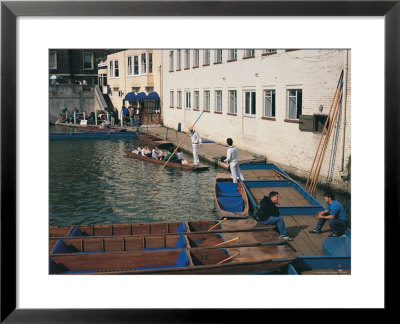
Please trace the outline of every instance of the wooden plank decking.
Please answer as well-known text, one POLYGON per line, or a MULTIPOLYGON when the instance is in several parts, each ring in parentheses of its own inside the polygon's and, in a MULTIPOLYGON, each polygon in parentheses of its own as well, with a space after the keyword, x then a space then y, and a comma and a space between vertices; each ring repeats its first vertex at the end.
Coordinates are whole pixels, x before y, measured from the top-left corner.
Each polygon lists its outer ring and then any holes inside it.
POLYGON ((271 191, 275 191, 279 193, 279 206, 309 206, 312 204, 308 200, 303 197, 300 192, 299 192, 293 187, 265 187, 263 188, 249 188, 250 192, 254 198, 257 203, 265 196, 268 196, 271 191))
POLYGON ((275 171, 272 169, 250 169, 248 170, 241 170, 242 173, 246 180, 247 181, 256 181, 275 180, 284 180, 284 178, 275 171))
POLYGON ((293 241, 290 241, 290 245, 295 249, 297 255, 323 255, 322 247, 322 243, 331 233, 330 228, 328 223, 326 222, 322 230, 321 234, 312 234, 308 232, 313 229, 314 229, 317 223, 317 220, 314 215, 293 215, 291 216, 282 216, 283 219, 287 228, 287 235, 293 238, 293 241))

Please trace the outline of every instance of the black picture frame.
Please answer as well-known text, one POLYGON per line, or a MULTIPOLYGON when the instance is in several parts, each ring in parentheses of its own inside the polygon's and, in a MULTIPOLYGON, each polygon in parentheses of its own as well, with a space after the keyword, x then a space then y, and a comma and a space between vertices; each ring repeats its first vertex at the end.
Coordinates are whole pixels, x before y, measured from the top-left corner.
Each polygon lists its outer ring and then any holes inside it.
MULTIPOLYGON (((16 17, 21 16, 249 16, 383 16, 385 20, 385 154, 385 247, 389 246, 390 237, 398 235, 399 195, 398 183, 399 179, 399 132, 400 82, 399 78, 400 38, 400 1, 289 1, 182 1, 108 1, 96 2, 96 6, 91 6, 92 2, 84 1, 1 1, 1 190, 1 322, 10 323, 127 323, 168 322, 181 323, 233 321, 250 310, 216 309, 201 310, 189 309, 97 309, 16 309, 16 170, 16 132, 17 126, 14 118, 16 107, 16 53, 16 17), (396 220, 395 227, 388 224, 396 220)), ((395 276, 389 274, 388 257, 385 250, 385 296, 390 295, 389 290, 396 288, 393 282, 398 282, 395 276)), ((252 309, 252 316, 266 316, 261 311, 252 309)), ((385 298, 385 309, 391 308, 392 303, 389 298, 385 298)))

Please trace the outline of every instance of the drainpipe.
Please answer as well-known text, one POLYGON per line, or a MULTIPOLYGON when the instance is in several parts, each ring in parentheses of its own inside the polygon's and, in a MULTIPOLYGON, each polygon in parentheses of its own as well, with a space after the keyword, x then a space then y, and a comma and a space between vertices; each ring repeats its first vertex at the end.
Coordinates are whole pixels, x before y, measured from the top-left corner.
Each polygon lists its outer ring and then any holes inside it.
POLYGON ((348 55, 349 57, 349 51, 347 48, 346 53, 346 61, 345 70, 346 68, 345 87, 344 106, 344 118, 343 137, 342 155, 341 164, 341 171, 344 171, 344 165, 345 145, 346 140, 345 135, 346 135, 347 119, 346 117, 347 113, 346 109, 347 107, 347 95, 348 87, 347 89, 348 83, 348 73, 349 67, 348 69, 349 60, 348 55))

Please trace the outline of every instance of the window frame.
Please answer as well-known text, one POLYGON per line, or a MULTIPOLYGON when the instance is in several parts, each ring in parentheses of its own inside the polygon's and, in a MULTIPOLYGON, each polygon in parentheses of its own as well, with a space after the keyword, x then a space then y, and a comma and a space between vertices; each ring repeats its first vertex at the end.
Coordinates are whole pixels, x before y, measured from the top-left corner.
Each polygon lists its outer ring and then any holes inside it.
POLYGON ((214 112, 218 113, 222 113, 223 111, 223 96, 222 91, 221 89, 217 89, 214 91, 215 99, 215 107, 214 112), (219 106, 218 104, 220 104, 220 108, 219 106))
POLYGON ((207 66, 210 65, 211 61, 211 50, 209 49, 204 49, 203 52, 203 66, 207 66), (208 61, 205 60, 208 59, 208 61))
POLYGON ((257 109, 256 90, 254 89, 247 89, 249 90, 244 90, 244 94, 243 98, 244 102, 243 109, 244 109, 243 114, 244 116, 249 117, 256 117, 257 109), (250 102, 249 113, 246 112, 246 108, 247 102, 246 93, 254 94, 254 103, 255 101, 254 109, 254 113, 252 113, 252 95, 250 95, 250 102))
POLYGON ((263 117, 270 118, 276 118, 276 89, 264 89, 263 92, 263 104, 264 102, 263 109, 263 117), (266 108, 267 102, 267 97, 270 97, 271 99, 271 115, 268 115, 267 112, 267 106, 266 108), (269 92, 271 92, 271 96, 267 96, 268 91, 269 92))
POLYGON ((181 51, 179 48, 177 51, 177 56, 176 58, 177 62, 177 66, 176 71, 181 71, 181 51))
POLYGON ((228 62, 237 61, 237 49, 229 49, 228 52, 228 62), (232 56, 233 50, 234 52, 234 56, 232 56))
POLYGON ((169 51, 169 72, 173 72, 174 70, 174 50, 170 50, 172 51, 169 51))
POLYGON ((189 49, 185 49, 184 52, 184 69, 186 70, 190 69, 190 51, 189 49))
POLYGON ((244 50, 244 54, 243 58, 245 59, 250 58, 254 58, 255 56, 255 49, 246 49, 244 50), (248 51, 252 51, 252 53, 248 53, 248 51), (250 54, 252 55, 249 55, 250 54))
POLYGON ((174 96, 174 90, 170 90, 170 107, 173 107, 171 108, 175 107, 175 103, 174 98, 175 94, 174 96))
POLYGON ((83 60, 83 70, 94 70, 94 53, 92 52, 83 52, 82 58, 83 60), (90 54, 91 56, 91 68, 85 68, 85 56, 86 54, 90 54))
POLYGON ((222 49, 216 49, 215 52, 214 60, 214 64, 218 64, 222 63, 223 54, 222 49), (220 53, 220 58, 218 58, 218 53, 220 53))
POLYGON ((299 121, 299 117, 302 113, 302 90, 304 89, 296 88, 290 88, 292 89, 287 89, 287 102, 286 119, 292 121, 299 121), (294 98, 292 97, 296 97, 296 117, 298 118, 291 118, 290 115, 290 98, 294 98), (299 107, 298 96, 299 90, 301 94, 300 110, 299 112, 299 107), (296 91, 296 96, 291 96, 290 93, 292 91, 296 91))
POLYGON ((211 90, 207 89, 203 91, 204 103, 204 105, 203 110, 209 112, 210 112, 210 91, 211 90), (206 93, 208 93, 208 96, 206 96, 206 93), (208 109, 206 109, 207 107, 208 105, 208 109))
POLYGON ((49 70, 56 70, 57 68, 57 52, 55 51, 49 51, 49 70), (54 65, 52 66, 50 66, 50 56, 53 52, 54 56, 54 65))
POLYGON ((185 109, 191 109, 191 92, 190 90, 186 90, 184 91, 185 95, 185 109))
POLYGON ((147 56, 145 52, 144 52, 140 54, 140 75, 146 75, 147 73, 147 66, 148 68, 147 64, 148 64, 147 60, 147 56), (143 59, 144 57, 144 61, 143 63, 143 59))
POLYGON ((109 78, 119 78, 119 61, 118 59, 114 59, 109 61, 109 78))
POLYGON ((193 110, 199 110, 200 108, 200 91, 198 90, 194 90, 193 101, 194 101, 193 110))
POLYGON ((177 108, 182 109, 182 90, 177 90, 177 108))
POLYGON ((193 52, 193 68, 198 67, 199 67, 199 63, 200 55, 199 49, 194 49, 193 52))
POLYGON ((228 91, 228 114, 235 115, 237 115, 237 90, 235 89, 231 89, 229 90, 228 91), (231 103, 231 93, 235 92, 235 111, 233 112, 231 108, 232 108, 231 103))

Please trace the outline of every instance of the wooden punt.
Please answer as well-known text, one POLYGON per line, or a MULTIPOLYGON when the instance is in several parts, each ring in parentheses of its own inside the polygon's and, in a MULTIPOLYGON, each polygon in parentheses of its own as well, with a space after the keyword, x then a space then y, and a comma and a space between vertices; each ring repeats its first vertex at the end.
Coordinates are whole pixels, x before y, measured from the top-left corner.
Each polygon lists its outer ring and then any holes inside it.
POLYGON ((294 261, 296 257, 290 245, 272 245, 245 247, 176 249, 151 251, 115 252, 93 253, 70 253, 50 255, 49 270, 50 274, 107 274, 223 274, 253 274, 266 273, 280 269, 294 261))
POLYGON ((193 233, 204 232, 229 232, 250 231, 272 229, 276 227, 273 225, 263 225, 259 224, 253 219, 245 219, 229 220, 230 219, 221 221, 213 220, 187 221, 177 222, 159 222, 149 223, 127 224, 84 225, 54 226, 49 226, 49 238, 92 236, 117 236, 138 235, 161 234, 193 233))
POLYGON ((90 131, 88 132, 96 131, 105 132, 103 131, 118 132, 124 132, 128 130, 125 128, 116 128, 112 127, 108 128, 102 128, 98 126, 92 125, 88 125, 86 126, 78 126, 79 129, 83 131, 90 131))
POLYGON ((281 244, 285 243, 277 232, 273 230, 266 230, 264 231, 236 232, 207 233, 209 232, 197 233, 192 233, 143 235, 110 237, 89 237, 51 238, 49 247, 50 249, 50 254, 69 253, 91 253, 114 252, 126 252, 142 250, 184 249, 202 247, 215 247, 252 246, 262 245, 281 244))
MULTIPOLYGON (((209 170, 209 166, 201 164, 195 165, 191 162, 188 162, 188 164, 184 164, 172 162, 168 162, 167 166, 165 167, 173 168, 190 171, 200 171, 209 170)), ((155 159, 151 157, 144 156, 128 151, 124 152, 130 157, 133 158, 152 163, 161 164, 159 165, 164 165, 166 161, 155 159)))
POLYGON ((161 148, 167 148, 173 145, 172 143, 154 135, 146 133, 138 133, 138 138, 149 145, 150 145, 153 147, 156 145, 160 146, 158 147, 161 148))
POLYGON ((244 164, 239 167, 245 178, 244 187, 248 196, 250 208, 254 209, 264 196, 268 196, 271 191, 275 191, 279 193, 280 215, 314 215, 318 212, 324 210, 321 204, 297 183, 292 179, 283 171, 273 164, 244 164))
POLYGON ((219 173, 216 177, 215 187, 214 190, 214 195, 217 213, 218 218, 222 219, 226 217, 227 218, 249 218, 249 207, 247 195, 241 180, 236 184, 232 181, 231 174, 225 173, 219 173))

